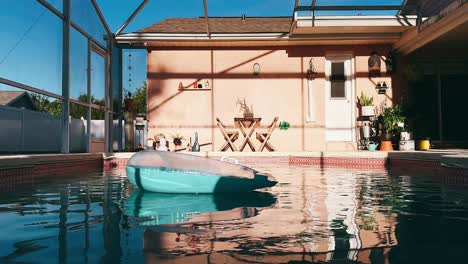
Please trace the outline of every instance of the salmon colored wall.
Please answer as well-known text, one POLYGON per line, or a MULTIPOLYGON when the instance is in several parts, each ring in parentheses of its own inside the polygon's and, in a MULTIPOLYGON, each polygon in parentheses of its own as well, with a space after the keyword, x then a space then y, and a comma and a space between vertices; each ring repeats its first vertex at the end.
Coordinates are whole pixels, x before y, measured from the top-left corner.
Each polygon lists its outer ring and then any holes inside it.
MULTIPOLYGON (((392 76, 385 75, 385 65, 382 60, 383 72, 381 77, 369 78, 367 61, 371 52, 375 50, 381 55, 389 54, 390 46, 312 46, 310 47, 294 47, 279 49, 270 49, 266 47, 255 49, 179 50, 154 50, 148 53, 148 100, 149 136, 162 133, 168 136, 179 132, 187 138, 192 137, 195 131, 199 131, 200 143, 215 143, 201 148, 202 150, 217 151, 224 142, 220 131, 216 126, 216 116, 233 129, 233 118, 242 116, 236 103, 237 99, 245 98, 248 104, 253 105, 254 115, 262 118, 260 130, 265 129, 272 121, 277 115, 280 121, 288 121, 292 127, 286 131, 276 128, 270 142, 280 151, 294 151, 343 150, 356 148, 356 143, 325 143, 325 76, 324 72, 325 56, 333 54, 350 54, 354 57, 355 79, 355 95, 359 96, 361 91, 374 97, 375 106, 392 105, 392 76), (318 75, 314 81, 316 112, 316 120, 311 123, 307 119, 308 81, 305 76, 312 56, 318 75), (196 80, 204 85, 209 79, 211 91, 177 91, 179 81, 189 88, 196 80), (385 95, 378 95, 374 85, 379 81, 386 81, 390 88, 385 95), (254 63, 260 64, 261 71, 258 76, 253 75, 252 70, 254 63)), ((359 114, 359 109, 356 105, 356 118, 359 114)), ((242 138, 235 143, 241 144, 242 138)))

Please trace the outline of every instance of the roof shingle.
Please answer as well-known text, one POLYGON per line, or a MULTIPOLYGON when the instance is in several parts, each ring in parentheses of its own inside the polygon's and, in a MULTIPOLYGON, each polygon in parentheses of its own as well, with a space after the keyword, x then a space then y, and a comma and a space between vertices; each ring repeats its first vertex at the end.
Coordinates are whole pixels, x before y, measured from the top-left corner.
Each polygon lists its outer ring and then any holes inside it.
POLYGON ((0 105, 7 105, 13 101, 17 98, 21 96, 26 92, 24 91, 0 91, 0 105))
MULTIPOLYGON (((291 17, 246 17, 244 21, 241 17, 209 17, 210 33, 285 33, 289 32, 291 21, 291 17)), ((206 22, 204 17, 199 18, 169 18, 153 25, 137 31, 139 33, 207 33, 206 22)))

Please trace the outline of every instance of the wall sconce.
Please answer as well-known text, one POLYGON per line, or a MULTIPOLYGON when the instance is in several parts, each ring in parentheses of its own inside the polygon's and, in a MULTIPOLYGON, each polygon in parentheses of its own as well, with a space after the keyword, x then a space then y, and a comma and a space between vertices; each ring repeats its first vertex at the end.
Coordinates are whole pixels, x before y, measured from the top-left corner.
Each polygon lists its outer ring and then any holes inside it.
POLYGON ((376 76, 380 75, 381 69, 381 59, 377 52, 376 53, 375 51, 371 53, 371 55, 368 60, 368 70, 370 75, 372 76, 372 75, 376 76))
POLYGON ((378 94, 385 94, 387 89, 389 89, 390 88, 385 81, 381 81, 383 82, 378 82, 376 86, 377 87, 375 87, 378 92, 378 94))
POLYGON ((253 75, 259 75, 260 73, 260 65, 257 63, 256 62, 253 66, 253 75))
POLYGON ((317 74, 317 73, 313 64, 313 58, 311 58, 309 62, 309 67, 307 71, 307 78, 310 80, 312 80, 316 78, 317 74))

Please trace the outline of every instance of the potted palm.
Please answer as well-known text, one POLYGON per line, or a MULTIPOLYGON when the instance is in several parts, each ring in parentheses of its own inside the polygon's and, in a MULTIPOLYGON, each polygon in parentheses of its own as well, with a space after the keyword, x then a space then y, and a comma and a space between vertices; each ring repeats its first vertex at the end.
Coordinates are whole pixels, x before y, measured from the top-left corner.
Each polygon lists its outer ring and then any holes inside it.
POLYGON ((358 100, 359 100, 359 105, 360 103, 361 107, 362 116, 374 116, 373 97, 371 96, 367 96, 362 92, 361 91, 361 95, 358 100))
POLYGON ((381 145, 380 150, 383 151, 389 151, 393 150, 392 141, 395 135, 397 135, 402 131, 404 124, 405 118, 401 109, 398 105, 394 107, 389 107, 385 108, 383 112, 379 117, 379 122, 382 124, 383 130, 381 141, 381 145))

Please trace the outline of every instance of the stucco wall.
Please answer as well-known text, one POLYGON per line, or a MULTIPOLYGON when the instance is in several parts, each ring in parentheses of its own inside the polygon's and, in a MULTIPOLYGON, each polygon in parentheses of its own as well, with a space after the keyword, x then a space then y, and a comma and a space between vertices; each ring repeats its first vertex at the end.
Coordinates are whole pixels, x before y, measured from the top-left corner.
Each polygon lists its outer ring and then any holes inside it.
MULTIPOLYGON (((325 56, 333 54, 352 54, 354 59, 355 77, 354 94, 358 96, 362 92, 374 96, 375 106, 379 107, 383 104, 392 105, 392 88, 384 95, 378 95, 374 85, 379 81, 386 81, 391 88, 393 75, 386 75, 384 62, 381 77, 369 78, 367 61, 371 52, 375 50, 384 56, 391 48, 386 46, 321 46, 319 47, 295 47, 279 49, 272 49, 264 47, 254 49, 182 50, 154 50, 148 53, 148 102, 149 136, 162 133, 170 138, 170 134, 181 133, 187 138, 192 137, 195 131, 199 131, 200 143, 215 143, 201 148, 202 150, 217 151, 224 141, 215 121, 216 116, 229 126, 234 126, 234 117, 242 115, 235 100, 245 98, 248 104, 253 106, 255 116, 262 117, 261 128, 266 128, 277 115, 280 121, 287 121, 292 125, 289 130, 283 131, 276 128, 270 141, 279 151, 324 150, 333 150, 356 149, 356 143, 325 143, 325 56), (309 66, 309 60, 313 57, 314 65, 319 74, 314 81, 316 113, 316 120, 308 123, 307 116, 308 81, 305 74, 309 66), (181 81, 184 86, 190 87, 196 81, 204 85, 208 79, 212 91, 178 91, 178 85, 181 81), (252 70, 254 63, 260 64, 261 70, 259 75, 253 75, 252 70)), ((360 114, 356 106, 356 117, 360 114)), ((235 143, 240 144, 242 138, 235 143)))

